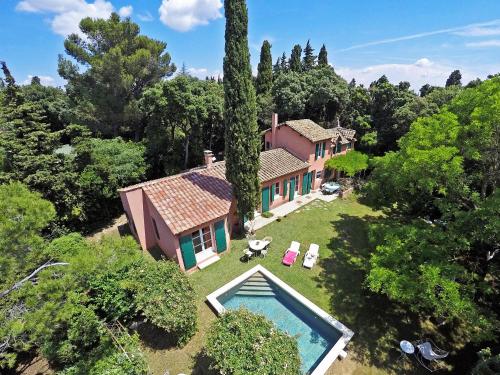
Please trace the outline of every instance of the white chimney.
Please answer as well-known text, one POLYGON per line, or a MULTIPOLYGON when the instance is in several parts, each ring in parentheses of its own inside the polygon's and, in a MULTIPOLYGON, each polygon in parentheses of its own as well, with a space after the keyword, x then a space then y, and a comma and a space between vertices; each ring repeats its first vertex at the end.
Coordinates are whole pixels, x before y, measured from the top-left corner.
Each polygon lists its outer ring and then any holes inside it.
POLYGON ((205 150, 204 153, 204 161, 206 168, 210 168, 211 167, 214 160, 215 159, 211 150, 205 150))
POLYGON ((273 113, 272 115, 271 130, 272 134, 271 141, 271 148, 276 148, 276 139, 277 133, 276 135, 278 123, 278 115, 277 113, 273 113))

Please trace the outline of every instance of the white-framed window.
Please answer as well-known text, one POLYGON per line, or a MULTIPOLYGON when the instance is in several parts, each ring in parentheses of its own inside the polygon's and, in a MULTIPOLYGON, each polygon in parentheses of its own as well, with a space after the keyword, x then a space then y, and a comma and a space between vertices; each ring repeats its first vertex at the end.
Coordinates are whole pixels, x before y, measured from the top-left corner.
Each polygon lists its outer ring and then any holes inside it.
POLYGON ((192 238, 194 250, 196 254, 207 250, 211 250, 213 246, 212 244, 211 231, 209 226, 200 229, 192 233, 192 238))
POLYGON ((295 191, 298 191, 299 189, 299 176, 297 176, 299 175, 295 176, 295 191))
POLYGON ((320 179, 322 176, 322 171, 317 171, 316 174, 316 178, 320 179))
POLYGON ((275 196, 279 196, 280 192, 279 190, 280 188, 280 183, 278 182, 275 183, 275 188, 274 190, 275 196))

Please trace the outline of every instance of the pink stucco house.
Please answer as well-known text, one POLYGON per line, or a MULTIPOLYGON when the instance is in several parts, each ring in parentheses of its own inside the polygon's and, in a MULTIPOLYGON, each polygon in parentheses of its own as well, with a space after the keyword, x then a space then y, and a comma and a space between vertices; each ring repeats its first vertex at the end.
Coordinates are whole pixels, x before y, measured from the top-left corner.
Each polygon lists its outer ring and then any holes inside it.
MULTIPOLYGON (((176 261, 183 270, 189 271, 206 266, 230 249, 230 237, 239 224, 231 184, 225 179, 225 161, 213 162, 213 154, 209 151, 205 151, 205 165, 179 174, 123 188, 119 192, 131 231, 144 250, 159 247, 166 257, 176 261)), ((322 182, 330 176, 325 176, 324 164, 329 158, 346 153, 354 147, 355 131, 340 127, 325 129, 310 120, 296 120, 279 123, 277 114, 273 114, 271 128, 263 133, 265 151, 261 152, 259 176, 262 190, 260 212, 265 212, 319 188, 322 182)))

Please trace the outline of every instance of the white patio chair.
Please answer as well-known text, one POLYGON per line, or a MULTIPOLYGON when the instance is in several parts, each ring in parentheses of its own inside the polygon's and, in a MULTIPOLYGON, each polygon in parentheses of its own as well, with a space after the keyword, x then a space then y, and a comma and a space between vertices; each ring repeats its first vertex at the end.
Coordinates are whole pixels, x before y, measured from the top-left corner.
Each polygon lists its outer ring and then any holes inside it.
POLYGON ((448 356, 449 352, 441 349, 430 339, 426 339, 417 342, 415 346, 418 350, 415 355, 416 358, 419 363, 430 372, 433 372, 439 369, 439 367, 434 365, 436 365, 440 359, 441 360, 448 356))

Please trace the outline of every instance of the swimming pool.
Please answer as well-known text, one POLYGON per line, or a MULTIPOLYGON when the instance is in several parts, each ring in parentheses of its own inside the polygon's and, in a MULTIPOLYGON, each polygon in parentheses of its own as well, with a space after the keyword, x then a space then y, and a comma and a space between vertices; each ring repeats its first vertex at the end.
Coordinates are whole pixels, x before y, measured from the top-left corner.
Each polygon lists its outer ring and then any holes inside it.
POLYGON ((260 265, 257 265, 221 288, 206 297, 209 302, 219 314, 225 311, 243 307, 253 312, 261 314, 275 323, 278 328, 297 338, 302 364, 302 370, 304 374, 320 375, 325 373, 326 371, 339 355, 345 356, 344 348, 353 336, 353 332, 260 265))

